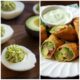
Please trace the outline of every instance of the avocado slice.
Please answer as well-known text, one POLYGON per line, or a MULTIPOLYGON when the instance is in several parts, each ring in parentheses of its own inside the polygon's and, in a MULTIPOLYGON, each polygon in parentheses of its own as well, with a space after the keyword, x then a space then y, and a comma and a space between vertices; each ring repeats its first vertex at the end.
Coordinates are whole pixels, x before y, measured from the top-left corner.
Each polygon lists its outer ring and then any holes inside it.
POLYGON ((32 37, 39 38, 39 16, 33 16, 29 17, 26 21, 26 25, 25 26, 26 30, 32 37))
POLYGON ((26 20, 26 27, 30 29, 31 30, 35 31, 39 31, 39 16, 33 16, 29 18, 26 20))

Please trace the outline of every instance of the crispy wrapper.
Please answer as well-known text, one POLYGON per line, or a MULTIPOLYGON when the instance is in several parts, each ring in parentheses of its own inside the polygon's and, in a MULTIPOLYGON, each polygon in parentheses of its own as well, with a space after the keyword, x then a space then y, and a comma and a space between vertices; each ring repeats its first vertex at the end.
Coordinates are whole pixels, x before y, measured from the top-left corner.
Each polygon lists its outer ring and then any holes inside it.
POLYGON ((66 47, 70 49, 70 51, 71 49, 73 53, 73 57, 70 59, 66 61, 71 61, 77 58, 79 55, 78 45, 75 43, 67 43, 65 44, 64 44, 57 49, 58 50, 59 50, 64 47, 66 47))
POLYGON ((79 17, 76 17, 73 21, 74 26, 77 33, 79 39, 79 17))
POLYGON ((41 42, 42 42, 47 38, 47 34, 45 26, 41 25, 41 42))
POLYGON ((48 42, 52 42, 55 46, 53 50, 49 51, 47 59, 48 58, 52 58, 57 48, 58 47, 62 45, 63 44, 65 43, 63 41, 58 39, 55 35, 51 34, 48 39, 47 38, 44 42, 43 41, 42 48, 44 44, 48 42))
POLYGON ((72 28, 67 25, 65 25, 65 27, 54 33, 52 34, 54 34, 59 38, 63 40, 70 41, 76 41, 77 39, 77 35, 75 29, 72 28))
POLYGON ((45 42, 48 41, 50 41, 54 43, 56 47, 56 48, 62 45, 64 42, 56 37, 55 35, 51 34, 47 40, 45 40, 45 42))

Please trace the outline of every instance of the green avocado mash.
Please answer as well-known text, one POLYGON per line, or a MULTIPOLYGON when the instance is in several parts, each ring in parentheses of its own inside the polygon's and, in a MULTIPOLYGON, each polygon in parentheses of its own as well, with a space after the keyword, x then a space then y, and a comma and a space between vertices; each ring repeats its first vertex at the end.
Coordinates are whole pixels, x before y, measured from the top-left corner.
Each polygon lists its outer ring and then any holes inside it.
POLYGON ((57 26, 53 26, 50 31, 50 33, 55 33, 59 31, 59 30, 64 28, 66 26, 64 25, 61 25, 57 26))
POLYGON ((12 63, 14 63, 21 62, 24 58, 26 53, 25 52, 22 48, 18 45, 13 44, 13 45, 8 46, 5 56, 5 57, 7 60, 8 61, 12 63))
POLYGON ((12 1, 2 1, 1 4, 1 9, 4 11, 12 11, 16 8, 16 4, 12 1))
POLYGON ((51 49, 52 51, 55 45, 51 42, 45 42, 44 44, 43 42, 41 49, 42 55, 46 58, 48 58, 48 54, 51 49))
POLYGON ((40 7, 38 3, 36 9, 39 13, 40 10, 40 7))
POLYGON ((55 55, 56 60, 61 61, 66 61, 70 60, 73 56, 73 53, 69 48, 65 47, 57 51, 57 53, 55 55))
POLYGON ((1 37, 3 37, 5 33, 5 31, 4 27, 1 26, 1 30, 0 31, 1 37))

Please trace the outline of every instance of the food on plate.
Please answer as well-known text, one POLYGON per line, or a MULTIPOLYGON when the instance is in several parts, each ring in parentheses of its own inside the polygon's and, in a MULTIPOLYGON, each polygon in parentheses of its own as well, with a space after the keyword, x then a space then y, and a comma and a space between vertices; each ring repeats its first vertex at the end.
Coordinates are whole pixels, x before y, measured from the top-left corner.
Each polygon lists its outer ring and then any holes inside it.
POLYGON ((14 18, 18 16, 23 12, 24 8, 24 4, 22 2, 14 1, 2 1, 1 4, 1 17, 4 19, 9 20, 14 18))
POLYGON ((47 37, 46 27, 45 26, 41 24, 40 26, 41 28, 41 42, 43 42, 47 37))
POLYGON ((77 36, 76 32, 72 25, 68 24, 70 25, 61 25, 53 27, 52 28, 50 31, 50 33, 52 33, 58 37, 58 38, 68 41, 76 41, 78 39, 77 36))
POLYGON ((3 37, 5 33, 5 30, 3 26, 1 26, 0 30, 1 28, 1 37, 3 37))
POLYGON ((52 58, 57 48, 57 47, 61 46, 64 42, 60 40, 55 36, 53 34, 49 36, 50 37, 46 39, 42 44, 41 49, 42 55, 46 58, 52 58))
POLYGON ((71 61, 75 59, 79 56, 78 45, 75 43, 67 43, 65 44, 61 45, 63 46, 58 47, 57 52, 55 54, 55 59, 59 61, 71 61))
POLYGON ((36 57, 34 53, 32 51, 25 47, 17 44, 13 44, 11 45, 10 45, 4 48, 2 52, 1 59, 3 65, 9 69, 16 71, 24 71, 29 70, 35 67, 36 61, 36 57))
POLYGON ((39 16, 32 16, 26 20, 26 30, 33 36, 38 37, 39 35, 39 16))
POLYGON ((60 8, 57 6, 53 6, 45 8, 42 12, 42 21, 45 23, 51 25, 49 24, 54 25, 59 25, 68 23, 72 18, 71 17, 71 13, 66 10, 65 9, 60 7, 60 8))
POLYGON ((79 17, 76 17, 73 21, 74 26, 77 33, 79 39, 79 17))
MULTIPOLYGON (((79 54, 78 41, 79 37, 78 39, 79 35, 79 18, 77 17, 75 18, 70 22, 67 24, 58 25, 54 25, 50 27, 45 26, 47 30, 45 31, 47 31, 47 35, 51 35, 49 37, 47 36, 48 37, 43 43, 42 41, 42 37, 41 40, 42 44, 41 45, 41 52, 44 57, 50 59, 54 58, 56 61, 64 61, 65 62, 75 60, 77 57, 78 59, 79 54)), ((43 33, 45 33, 44 30, 43 33)))
POLYGON ((14 45, 16 44, 12 45, 11 45, 7 47, 7 50, 5 56, 6 60, 7 60, 12 63, 16 63, 21 62, 24 58, 27 52, 25 54, 25 51, 18 45, 14 45))
POLYGON ((10 1, 2 1, 1 4, 1 9, 4 11, 11 11, 15 10, 16 6, 16 4, 14 2, 10 1))
POLYGON ((2 44, 9 40, 12 36, 14 32, 10 25, 5 24, 1 24, 1 28, 0 26, 1 30, 1 44, 2 44))

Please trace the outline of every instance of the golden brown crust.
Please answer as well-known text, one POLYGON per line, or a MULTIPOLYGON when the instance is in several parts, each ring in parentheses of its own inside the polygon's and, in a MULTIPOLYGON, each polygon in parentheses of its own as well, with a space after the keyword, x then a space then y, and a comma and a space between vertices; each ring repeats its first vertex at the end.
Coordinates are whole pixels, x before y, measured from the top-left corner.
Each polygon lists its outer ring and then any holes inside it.
POLYGON ((48 54, 48 58, 52 58, 52 57, 54 54, 57 48, 58 47, 62 45, 63 43, 64 45, 64 42, 60 40, 55 36, 53 34, 49 36, 49 38, 44 41, 43 44, 48 41, 52 42, 55 46, 53 50, 53 52, 52 50, 50 54, 48 54))
POLYGON ((64 42, 56 37, 55 35, 51 34, 48 39, 44 40, 46 41, 50 41, 54 43, 56 47, 58 47, 62 45, 63 43, 64 45, 64 42))
POLYGON ((46 29, 42 24, 41 27, 41 42, 42 42, 47 38, 47 34, 46 29))
POLYGON ((72 28, 67 25, 65 25, 65 27, 59 31, 55 33, 54 33, 58 38, 68 41, 76 41, 77 39, 77 35, 75 29, 72 28))
POLYGON ((79 39, 79 17, 76 17, 73 21, 74 26, 77 33, 79 39))

